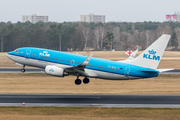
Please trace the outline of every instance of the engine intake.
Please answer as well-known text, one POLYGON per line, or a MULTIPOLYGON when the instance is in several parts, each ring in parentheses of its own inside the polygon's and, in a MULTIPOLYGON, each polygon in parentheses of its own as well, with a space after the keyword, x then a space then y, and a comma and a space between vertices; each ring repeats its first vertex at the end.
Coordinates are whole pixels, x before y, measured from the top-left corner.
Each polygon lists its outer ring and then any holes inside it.
POLYGON ((61 77, 64 77, 65 76, 64 71, 64 69, 62 68, 56 67, 58 66, 49 65, 47 67, 46 65, 45 72, 48 76, 49 75, 61 77))

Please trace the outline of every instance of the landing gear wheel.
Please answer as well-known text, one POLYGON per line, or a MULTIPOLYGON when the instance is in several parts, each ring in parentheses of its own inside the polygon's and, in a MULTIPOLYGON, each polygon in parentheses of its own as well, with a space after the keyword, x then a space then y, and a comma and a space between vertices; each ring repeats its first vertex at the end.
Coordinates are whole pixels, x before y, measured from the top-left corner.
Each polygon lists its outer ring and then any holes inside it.
POLYGON ((21 69, 21 72, 24 73, 25 71, 25 69, 21 69))
POLYGON ((85 77, 83 80, 84 85, 85 84, 87 84, 91 81, 89 79, 85 77))
POLYGON ((76 79, 75 82, 76 85, 80 85, 81 84, 81 80, 80 79, 76 79))

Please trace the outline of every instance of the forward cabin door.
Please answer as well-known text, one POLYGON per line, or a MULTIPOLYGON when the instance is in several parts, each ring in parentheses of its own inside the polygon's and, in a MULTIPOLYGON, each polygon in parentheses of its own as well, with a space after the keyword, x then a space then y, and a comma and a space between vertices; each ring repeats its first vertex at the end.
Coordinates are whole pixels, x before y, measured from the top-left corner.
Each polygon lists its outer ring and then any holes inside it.
POLYGON ((30 57, 31 50, 29 49, 26 50, 25 58, 29 59, 30 57))

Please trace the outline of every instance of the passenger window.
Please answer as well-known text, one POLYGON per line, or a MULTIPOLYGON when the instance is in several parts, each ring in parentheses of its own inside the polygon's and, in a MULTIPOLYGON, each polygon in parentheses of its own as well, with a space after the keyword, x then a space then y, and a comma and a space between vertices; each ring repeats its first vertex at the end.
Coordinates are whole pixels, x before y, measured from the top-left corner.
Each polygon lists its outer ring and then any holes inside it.
POLYGON ((98 65, 97 68, 99 67, 98 65))
POLYGON ((79 62, 78 63, 79 65, 79 62))
POLYGON ((75 63, 76 65, 76 62, 75 63))
POLYGON ((117 69, 117 71, 118 71, 118 70, 117 69))
POLYGON ((68 60, 67 62, 69 62, 68 60))
POLYGON ((106 69, 106 67, 103 68, 106 69))
POLYGON ((55 59, 54 57, 53 60, 55 59))
POLYGON ((62 61, 62 59, 59 60, 62 61))
POLYGON ((66 60, 65 61, 66 63, 66 60))
POLYGON ((112 68, 112 70, 113 70, 113 69, 112 68))
POLYGON ((43 58, 43 56, 40 57, 43 58))
POLYGON ((50 59, 50 57, 47 58, 50 59))
POLYGON ((32 55, 33 57, 33 54, 32 55))
POLYGON ((37 56, 38 58, 38 55, 37 56))
POLYGON ((51 57, 51 59, 52 59, 52 58, 51 57))
POLYGON ((34 56, 36 56, 35 54, 34 56))
POLYGON ((91 66, 91 65, 90 64, 90 66, 91 66))
POLYGON ((73 64, 73 61, 72 62, 73 64))
POLYGON ((57 61, 57 58, 56 59, 57 61))
POLYGON ((45 59, 45 56, 44 57, 45 59))
POLYGON ((91 66, 94 67, 94 65, 91 66))

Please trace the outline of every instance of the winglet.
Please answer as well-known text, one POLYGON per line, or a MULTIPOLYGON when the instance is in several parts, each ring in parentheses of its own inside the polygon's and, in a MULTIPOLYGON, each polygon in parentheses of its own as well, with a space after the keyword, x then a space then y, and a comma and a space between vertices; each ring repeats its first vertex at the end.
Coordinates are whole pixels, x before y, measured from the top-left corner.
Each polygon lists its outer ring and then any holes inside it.
POLYGON ((83 62, 84 63, 79 64, 82 66, 87 66, 92 56, 92 52, 83 62))

